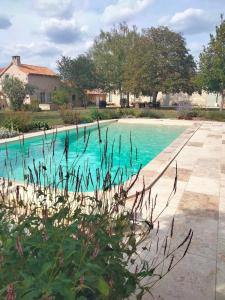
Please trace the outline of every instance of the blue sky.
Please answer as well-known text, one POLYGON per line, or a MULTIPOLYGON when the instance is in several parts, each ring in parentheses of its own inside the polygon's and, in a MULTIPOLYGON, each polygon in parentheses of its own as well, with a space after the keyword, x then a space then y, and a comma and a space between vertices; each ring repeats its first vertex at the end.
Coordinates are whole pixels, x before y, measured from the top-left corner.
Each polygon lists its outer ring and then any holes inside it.
POLYGON ((103 0, 0 0, 0 66, 6 66, 10 61, 12 55, 21 55, 22 62, 32 64, 45 65, 55 69, 56 67, 56 60, 62 55, 67 55, 73 57, 88 50, 92 43, 95 36, 99 33, 100 29, 109 30, 113 25, 124 21, 131 25, 137 25, 139 29, 153 26, 166 25, 172 29, 181 33, 185 36, 188 47, 197 60, 203 45, 206 45, 209 39, 209 34, 214 32, 215 25, 219 23, 221 13, 225 14, 225 0, 103 0))

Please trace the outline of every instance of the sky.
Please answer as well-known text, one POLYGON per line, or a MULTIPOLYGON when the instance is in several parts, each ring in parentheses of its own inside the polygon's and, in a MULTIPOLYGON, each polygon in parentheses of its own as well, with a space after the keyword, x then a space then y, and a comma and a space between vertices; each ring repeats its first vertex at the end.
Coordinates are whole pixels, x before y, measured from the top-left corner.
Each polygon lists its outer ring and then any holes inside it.
POLYGON ((109 30, 115 25, 121 22, 127 22, 128 26, 137 25, 138 29, 154 26, 165 25, 175 31, 182 33, 186 39, 187 45, 191 52, 197 60, 203 45, 207 45, 210 33, 214 33, 215 27, 220 21, 220 15, 225 13, 225 0, 0 0, 0 67, 8 65, 10 63, 12 55, 20 55, 22 63, 46 66, 56 70, 56 61, 63 55, 73 57, 88 51, 92 44, 94 39, 99 33, 101 29, 105 30, 109 30))

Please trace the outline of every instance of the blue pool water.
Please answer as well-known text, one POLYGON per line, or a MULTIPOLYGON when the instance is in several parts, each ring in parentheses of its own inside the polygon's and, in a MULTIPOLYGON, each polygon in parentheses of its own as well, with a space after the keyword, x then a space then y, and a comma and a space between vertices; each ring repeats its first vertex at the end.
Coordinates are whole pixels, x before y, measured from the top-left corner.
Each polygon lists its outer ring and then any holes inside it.
POLYGON ((77 190, 90 191, 107 186, 108 183, 117 184, 126 180, 130 177, 138 172, 140 166, 144 166, 156 156, 186 129, 187 127, 151 125, 121 124, 116 122, 99 127, 95 126, 88 128, 81 128, 77 131, 76 129, 65 132, 27 139, 23 141, 0 145, 0 177, 4 177, 21 181, 27 181, 30 183, 53 186, 59 188, 63 188, 67 184, 69 191, 77 190))

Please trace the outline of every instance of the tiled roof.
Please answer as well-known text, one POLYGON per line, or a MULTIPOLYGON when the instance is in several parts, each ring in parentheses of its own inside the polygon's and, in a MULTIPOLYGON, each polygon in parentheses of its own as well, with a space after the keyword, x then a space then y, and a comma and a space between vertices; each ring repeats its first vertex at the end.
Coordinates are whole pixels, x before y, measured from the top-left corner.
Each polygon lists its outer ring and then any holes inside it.
POLYGON ((18 66, 21 71, 27 74, 43 75, 50 76, 58 76, 55 73, 46 67, 35 66, 31 65, 23 64, 21 64, 18 66))
POLYGON ((6 68, 0 68, 0 75, 4 70, 6 68))

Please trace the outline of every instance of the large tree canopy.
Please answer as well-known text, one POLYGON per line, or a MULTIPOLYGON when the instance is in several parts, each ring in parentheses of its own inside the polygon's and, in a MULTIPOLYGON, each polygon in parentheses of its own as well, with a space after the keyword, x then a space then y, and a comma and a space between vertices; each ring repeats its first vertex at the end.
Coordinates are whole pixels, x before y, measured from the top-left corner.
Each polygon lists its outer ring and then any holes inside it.
POLYGON ((201 88, 209 92, 220 94, 222 98, 220 109, 222 110, 224 105, 225 97, 225 21, 221 17, 221 24, 216 27, 216 31, 215 35, 210 34, 210 40, 208 46, 204 48, 203 52, 200 55, 198 82, 201 88))
POLYGON ((124 82, 125 74, 124 69, 127 62, 128 57, 128 53, 130 49, 136 42, 138 35, 136 28, 134 26, 131 30, 126 24, 121 24, 117 27, 115 27, 109 32, 101 31, 100 35, 95 39, 94 44, 90 52, 91 56, 92 56, 95 63, 96 67, 98 73, 102 79, 103 87, 106 91, 118 90, 122 96, 124 89, 124 82))
POLYGON ((159 91, 166 93, 186 92, 190 94, 194 91, 194 86, 192 80, 195 73, 195 63, 192 55, 191 55, 186 47, 185 41, 182 35, 173 31, 166 27, 161 27, 144 29, 136 44, 129 52, 129 57, 125 68, 126 74, 125 88, 135 93, 141 93, 153 96, 153 100, 156 101, 156 98, 159 91))
POLYGON ((73 58, 63 56, 58 62, 57 60, 58 69, 61 77, 64 81, 68 82, 75 87, 80 94, 84 94, 85 89, 92 89, 97 87, 97 77, 94 63, 93 62, 91 58, 85 55, 81 55, 74 59, 71 59, 73 58))

